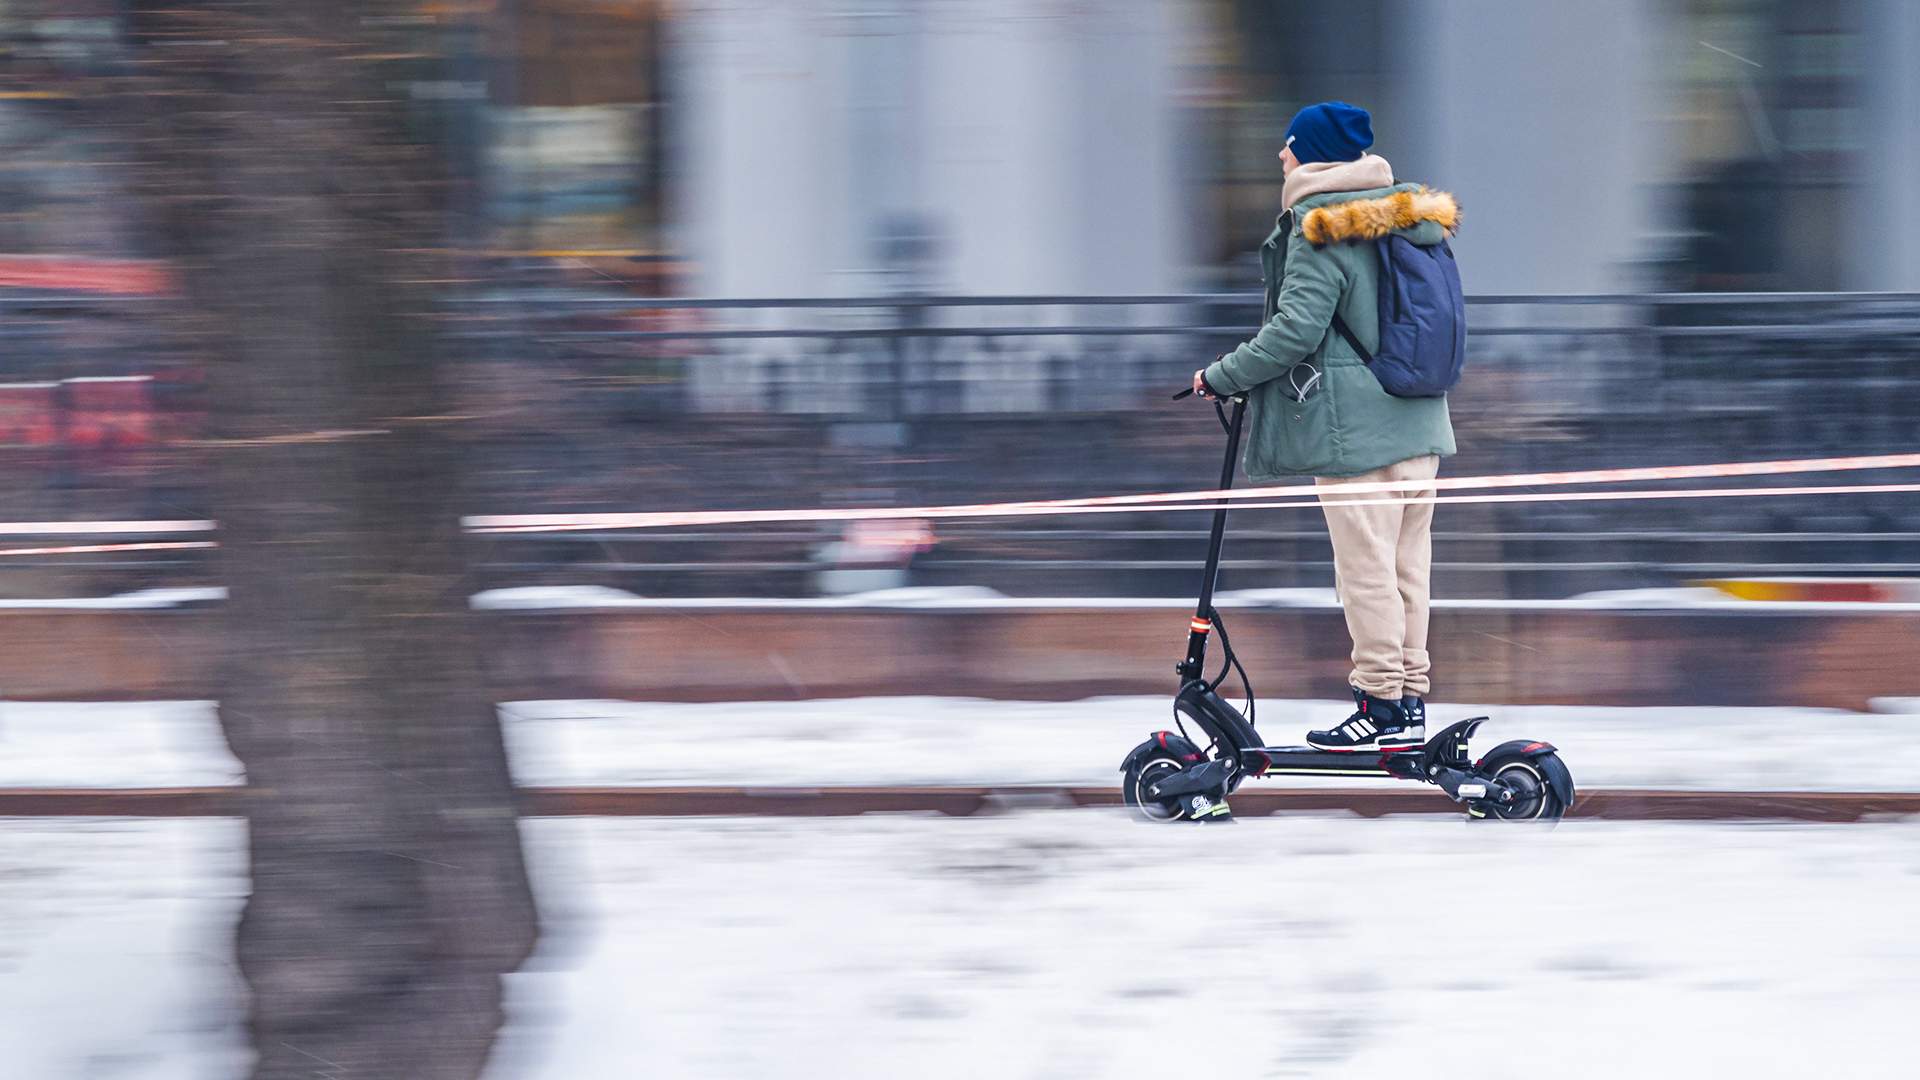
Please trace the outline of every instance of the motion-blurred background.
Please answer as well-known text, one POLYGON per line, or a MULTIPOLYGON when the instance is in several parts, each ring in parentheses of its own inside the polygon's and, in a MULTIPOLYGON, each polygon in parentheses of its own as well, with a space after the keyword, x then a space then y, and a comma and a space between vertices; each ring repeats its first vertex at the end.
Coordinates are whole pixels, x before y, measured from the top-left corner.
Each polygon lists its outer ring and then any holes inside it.
MULTIPOLYGON (((1920 744, 1920 497, 1904 492, 1442 506, 1435 530, 1436 717, 1494 711, 1496 736, 1553 739, 1583 793, 1553 841, 1407 821, 1246 817, 1232 838, 1134 830, 1085 805, 1117 801, 1115 762, 1166 717, 1208 518, 1187 512, 459 533, 460 515, 902 507, 1210 489, 1223 444, 1211 410, 1167 398, 1260 319, 1258 248, 1280 207, 1279 148, 1294 110, 1325 98, 1362 103, 1397 174, 1456 194, 1471 331, 1448 476, 1866 455, 1920 451, 1920 2, 1885 0, 0 0, 0 815, 0 933, 0 1072, 26 1080, 348 1076, 505 1077, 1135 1076, 1192 1050, 1165 1025, 1198 1003, 1232 1024, 1219 1075, 1383 1076, 1409 1060, 1401 1031, 1446 1033, 1450 1047, 1506 1047, 1520 1030, 1557 1075, 1901 1075, 1903 1006, 1915 997, 1915 825, 1920 744), (1399 929, 1438 913, 1472 962, 1430 963, 1375 921, 1387 899, 1399 929)), ((1346 641, 1323 522, 1313 508, 1235 513, 1219 595, 1275 743, 1345 711, 1346 641)), ((1282 791, 1293 809, 1429 813, 1450 805, 1412 786, 1282 791)), ((1739 479, 1741 487, 1912 482, 1909 469, 1739 479)))
MULTIPOLYGON (((415 51, 394 54, 387 75, 457 176, 462 279, 446 291, 465 407, 497 418, 476 468, 477 509, 510 512, 966 502, 1206 487, 1217 443, 1194 409, 1170 421, 1163 390, 1249 333, 1259 314, 1256 249, 1278 208, 1277 145, 1296 106, 1338 96, 1373 108, 1379 150, 1406 176, 1456 192, 1468 214, 1457 247, 1473 302, 1474 375, 1456 396, 1463 451, 1451 474, 1829 455, 1903 443, 1916 425, 1914 289, 1920 288, 1920 212, 1908 190, 1920 159, 1915 6, 1896 0, 1670 0, 1600 5, 1461 2, 1231 3, 1200 0, 740 3, 503 0, 395 6, 415 51)), ((9 366, 0 411, 10 517, 196 517, 207 511, 187 453, 201 415, 196 361, 150 332, 167 268, 140 260, 114 128, 78 123, 88 79, 120 61, 119 3, 10 0, 0 11, 7 60, 0 100, 0 326, 9 366)), ((832 526, 524 539, 489 546, 483 566, 493 584, 599 584, 650 595, 800 596, 871 584, 984 586, 1012 595, 1175 595, 1187 591, 1198 521, 1191 515, 945 524, 890 576, 832 575, 868 548, 832 526)), ((1920 560, 1918 503, 1888 497, 1454 508, 1439 523, 1439 595, 1542 598, 1726 577, 1910 571, 1920 560)), ((1236 588, 1324 585, 1330 566, 1319 523, 1296 514, 1244 521, 1227 579, 1236 588)), ((18 595, 78 576, 96 588, 197 577, 192 558, 8 560, 0 589, 18 595)))

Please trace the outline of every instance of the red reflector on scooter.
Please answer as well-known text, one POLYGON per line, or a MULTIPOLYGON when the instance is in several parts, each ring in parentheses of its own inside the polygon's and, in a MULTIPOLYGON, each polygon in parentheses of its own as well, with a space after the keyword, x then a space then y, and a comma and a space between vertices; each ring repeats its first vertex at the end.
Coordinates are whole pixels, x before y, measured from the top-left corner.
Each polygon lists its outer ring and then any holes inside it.
POLYGON ((1194 632, 1204 634, 1210 632, 1212 623, 1208 620, 1199 618, 1195 618, 1190 621, 1190 629, 1194 632))

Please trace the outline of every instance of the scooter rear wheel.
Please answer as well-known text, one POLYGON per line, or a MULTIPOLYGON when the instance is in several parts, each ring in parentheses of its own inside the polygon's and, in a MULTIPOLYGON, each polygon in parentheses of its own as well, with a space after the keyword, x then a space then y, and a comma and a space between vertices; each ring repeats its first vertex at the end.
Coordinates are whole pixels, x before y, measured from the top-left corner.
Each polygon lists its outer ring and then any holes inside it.
POLYGON ((1137 768, 1128 770, 1123 779, 1122 791, 1123 801, 1139 820, 1155 823, 1179 822, 1185 819, 1187 814, 1184 801, 1178 799, 1163 801, 1154 799, 1145 793, 1148 786, 1180 772, 1184 766, 1173 756, 1156 754, 1143 760, 1137 768))
POLYGON ((1513 821, 1543 821, 1551 823, 1559 821, 1567 809, 1549 782, 1540 764, 1532 759, 1521 756, 1485 761, 1481 767, 1485 774, 1514 790, 1516 797, 1512 803, 1487 805, 1482 816, 1513 821))

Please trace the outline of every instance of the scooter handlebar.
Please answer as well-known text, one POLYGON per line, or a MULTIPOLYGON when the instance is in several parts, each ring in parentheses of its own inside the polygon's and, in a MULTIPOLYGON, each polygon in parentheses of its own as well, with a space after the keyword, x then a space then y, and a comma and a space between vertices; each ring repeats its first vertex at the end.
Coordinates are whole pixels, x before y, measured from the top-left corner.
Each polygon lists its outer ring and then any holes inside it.
MULTIPOLYGON (((1190 387, 1171 396, 1171 400, 1178 401, 1186 398, 1195 395, 1195 390, 1190 387)), ((1232 394, 1230 395, 1224 395, 1216 400, 1227 401, 1236 401, 1244 399, 1244 394, 1232 394)))

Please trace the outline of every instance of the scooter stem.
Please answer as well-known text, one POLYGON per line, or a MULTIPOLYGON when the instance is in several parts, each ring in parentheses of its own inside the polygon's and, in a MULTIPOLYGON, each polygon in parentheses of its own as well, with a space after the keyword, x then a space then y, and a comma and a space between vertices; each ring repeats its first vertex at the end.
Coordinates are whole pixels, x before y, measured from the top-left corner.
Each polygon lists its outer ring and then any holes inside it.
MULTIPOLYGON (((1207 639, 1212 629, 1212 601, 1223 547, 1225 527, 1230 503, 1224 498, 1219 501, 1212 523, 1207 556, 1197 605, 1192 621, 1185 660, 1176 665, 1176 671, 1185 680, 1203 678, 1207 639)), ((1231 489, 1235 473, 1247 401, 1244 396, 1234 396, 1230 420, 1227 424, 1227 445, 1219 485, 1220 490, 1231 489)))

